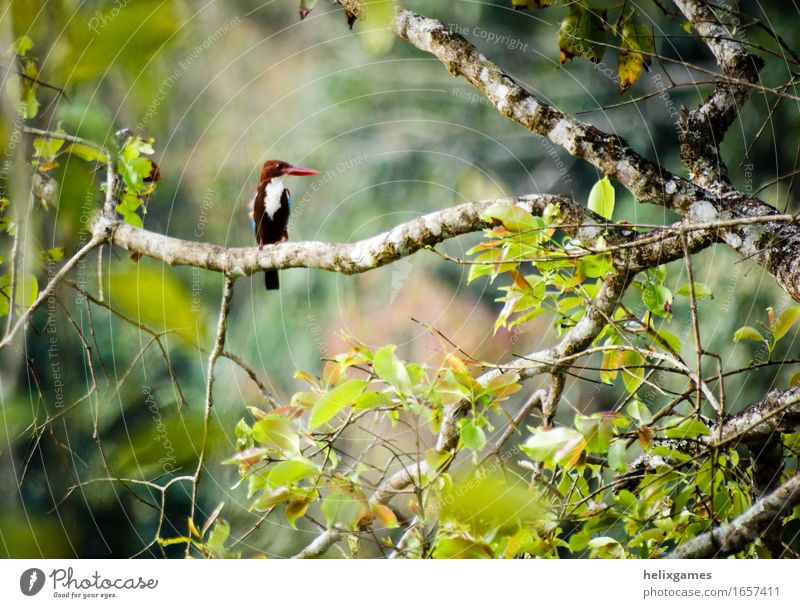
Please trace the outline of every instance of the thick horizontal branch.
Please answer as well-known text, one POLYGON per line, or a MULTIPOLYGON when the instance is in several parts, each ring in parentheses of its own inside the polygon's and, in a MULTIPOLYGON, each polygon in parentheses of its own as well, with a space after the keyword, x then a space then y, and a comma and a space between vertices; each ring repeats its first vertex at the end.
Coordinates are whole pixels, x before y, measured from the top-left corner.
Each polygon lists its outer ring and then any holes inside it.
POLYGON ((766 441, 776 434, 792 431, 800 422, 800 387, 794 387, 787 390, 776 390, 769 393, 761 402, 751 405, 725 421, 719 430, 713 429, 709 442, 718 447, 742 443, 752 444, 766 441))
POLYGON ((553 195, 529 195, 518 197, 471 202, 421 216, 376 236, 353 243, 285 242, 263 247, 231 248, 170 237, 99 216, 94 225, 95 234, 109 234, 108 241, 133 253, 160 260, 171 265, 188 265, 237 276, 273 269, 312 268, 348 274, 360 273, 385 265, 454 237, 478 231, 491 225, 481 218, 482 212, 494 205, 514 205, 541 216, 548 204, 557 204, 561 211, 561 230, 588 245, 594 244, 601 235, 609 245, 624 245, 624 249, 611 250, 617 267, 634 273, 683 257, 682 235, 687 228, 690 251, 697 251, 711 244, 714 237, 706 230, 692 231, 690 222, 680 222, 674 226, 643 233, 609 222, 567 198, 553 195))
POLYGON ((751 508, 733 521, 693 538, 676 548, 668 557, 681 559, 718 558, 734 554, 744 549, 770 527, 787 515, 800 503, 800 475, 796 475, 764 498, 755 503, 751 508))
POLYGON ((390 263, 453 237, 477 231, 490 225, 479 216, 489 207, 498 204, 516 205, 535 214, 541 214, 549 203, 558 203, 566 223, 580 226, 585 224, 593 227, 572 229, 575 234, 588 239, 596 238, 603 230, 597 225, 604 220, 566 198, 548 195, 540 195, 482 201, 463 204, 419 217, 373 237, 353 243, 295 242, 284 242, 263 247, 227 248, 216 245, 178 239, 99 217, 96 221, 94 232, 110 230, 110 242, 137 254, 161 260, 171 265, 187 265, 233 275, 248 275, 262 270, 296 268, 313 268, 348 274, 361 273, 390 263))

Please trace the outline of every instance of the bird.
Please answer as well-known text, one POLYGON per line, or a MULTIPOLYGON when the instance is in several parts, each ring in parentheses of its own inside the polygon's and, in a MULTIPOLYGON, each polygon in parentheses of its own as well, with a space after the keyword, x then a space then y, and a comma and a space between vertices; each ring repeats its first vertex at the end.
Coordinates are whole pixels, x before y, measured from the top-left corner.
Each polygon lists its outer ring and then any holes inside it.
MULTIPOLYGON (((283 181, 283 177, 292 175, 303 176, 318 175, 319 171, 278 160, 267 160, 262 166, 259 183, 252 201, 251 216, 259 249, 263 249, 264 245, 288 240, 287 226, 290 213, 291 196, 283 181)), ((264 272, 265 286, 267 290, 279 290, 279 279, 277 269, 264 272)))

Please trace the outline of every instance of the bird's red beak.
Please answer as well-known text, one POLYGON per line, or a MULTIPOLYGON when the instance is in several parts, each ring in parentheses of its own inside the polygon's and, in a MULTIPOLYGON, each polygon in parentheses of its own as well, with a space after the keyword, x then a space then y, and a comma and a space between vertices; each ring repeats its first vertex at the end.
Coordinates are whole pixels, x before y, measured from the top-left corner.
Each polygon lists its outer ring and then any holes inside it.
POLYGON ((320 172, 314 169, 297 166, 291 166, 282 171, 286 175, 308 176, 320 174, 320 172))

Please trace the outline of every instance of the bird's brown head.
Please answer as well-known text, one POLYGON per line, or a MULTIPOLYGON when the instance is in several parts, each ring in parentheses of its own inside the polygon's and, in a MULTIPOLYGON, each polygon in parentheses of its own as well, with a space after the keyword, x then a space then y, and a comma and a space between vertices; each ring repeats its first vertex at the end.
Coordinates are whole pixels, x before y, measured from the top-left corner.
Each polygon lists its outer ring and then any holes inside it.
POLYGON ((307 176, 319 174, 319 171, 312 169, 293 165, 284 161, 278 160, 268 160, 263 165, 260 179, 261 183, 286 175, 290 175, 307 176))

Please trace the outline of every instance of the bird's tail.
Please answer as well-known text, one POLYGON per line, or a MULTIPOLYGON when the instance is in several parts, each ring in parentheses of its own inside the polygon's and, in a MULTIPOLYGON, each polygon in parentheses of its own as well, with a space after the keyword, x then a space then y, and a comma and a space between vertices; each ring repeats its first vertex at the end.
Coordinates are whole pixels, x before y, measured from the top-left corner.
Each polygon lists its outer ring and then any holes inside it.
POLYGON ((264 272, 265 286, 267 290, 279 290, 279 275, 277 270, 272 270, 264 272))

